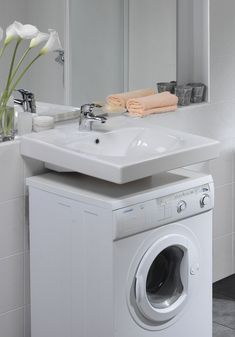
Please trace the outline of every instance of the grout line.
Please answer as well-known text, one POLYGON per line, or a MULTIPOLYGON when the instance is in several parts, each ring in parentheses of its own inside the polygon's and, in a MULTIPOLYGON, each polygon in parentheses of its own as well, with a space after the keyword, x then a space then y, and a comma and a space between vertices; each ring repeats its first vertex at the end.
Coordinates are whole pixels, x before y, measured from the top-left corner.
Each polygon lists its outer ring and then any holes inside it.
POLYGON ((18 307, 14 309, 10 310, 0 314, 0 318, 3 317, 3 316, 16 311, 21 310, 25 308, 25 306, 22 306, 18 307))
MULTIPOLYGON (((231 297, 225 295, 221 293, 219 293, 221 294, 217 293, 216 292, 217 296, 222 296, 224 300, 226 300, 230 302, 234 302, 235 304, 235 299, 231 297)), ((213 297, 213 299, 218 299, 218 297, 213 297)))
POLYGON ((215 321, 212 322, 215 323, 220 326, 230 330, 233 331, 235 331, 235 329, 226 325, 219 323, 215 321))
POLYGON ((3 257, 0 258, 0 262, 13 257, 24 255, 26 253, 23 251, 18 253, 17 253, 3 257))
POLYGON ((223 184, 216 186, 215 184, 215 190, 225 187, 230 186, 228 185, 233 185, 234 182, 233 181, 228 183, 223 184))
POLYGON ((232 232, 219 236, 213 237, 213 241, 219 239, 224 238, 230 236, 234 235, 233 234, 233 232, 232 232))
POLYGON ((24 194, 22 194, 17 196, 16 196, 10 199, 7 199, 3 201, 0 201, 0 206, 6 204, 4 203, 8 203, 12 201, 15 201, 19 199, 24 198, 24 194))

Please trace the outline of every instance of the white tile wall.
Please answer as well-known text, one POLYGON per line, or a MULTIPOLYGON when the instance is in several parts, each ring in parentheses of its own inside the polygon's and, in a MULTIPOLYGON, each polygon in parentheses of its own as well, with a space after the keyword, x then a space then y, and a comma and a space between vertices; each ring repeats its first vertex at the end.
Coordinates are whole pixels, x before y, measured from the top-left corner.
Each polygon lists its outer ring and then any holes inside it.
POLYGON ((0 317, 0 337, 30 337, 30 307, 29 264, 28 224, 27 207, 27 191, 25 187, 25 177, 42 173, 44 170, 42 163, 32 160, 25 160, 20 156, 19 141, 0 144, 0 220, 0 317))
POLYGON ((214 239, 213 250, 214 263, 213 266, 213 280, 216 281, 232 273, 233 263, 233 238, 231 234, 228 235, 219 237, 220 238, 214 239))
POLYGON ((24 219, 24 200, 23 195, 22 197, 13 199, 5 202, 0 203, 0 209, 1 219, 4 219, 0 223, 0 258, 1 258, 23 252, 24 250, 24 230, 25 226, 24 219))
MULTIPOLYGON (((19 309, 7 312, 7 313, 0 315, 0 336, 5 337, 24 337, 24 308, 19 308, 19 309)), ((30 335, 26 336, 29 337, 29 336, 30 335)))
POLYGON ((231 211, 233 207, 232 188, 232 184, 228 184, 223 186, 215 188, 215 204, 213 222, 213 235, 214 239, 219 238, 226 235, 230 235, 233 231, 233 215, 231 211))
POLYGON ((2 202, 16 198, 24 195, 24 183, 23 179, 24 175, 23 166, 23 162, 19 152, 19 142, 17 141, 13 143, 0 144, 0 187, 1 185, 0 192, 0 202, 2 202))
POLYGON ((4 258, 0 259, 0 299, 1 297, 0 306, 0 315, 7 312, 24 306, 24 254, 22 253, 20 254, 14 255, 4 258))

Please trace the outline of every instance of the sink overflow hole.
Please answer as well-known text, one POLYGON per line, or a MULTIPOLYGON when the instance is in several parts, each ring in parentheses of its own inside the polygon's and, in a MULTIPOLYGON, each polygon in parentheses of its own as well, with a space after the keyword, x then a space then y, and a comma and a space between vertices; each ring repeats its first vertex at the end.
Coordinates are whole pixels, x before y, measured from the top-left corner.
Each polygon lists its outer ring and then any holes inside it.
POLYGON ((97 139, 95 139, 95 143, 98 144, 100 143, 100 141, 97 137, 97 139))

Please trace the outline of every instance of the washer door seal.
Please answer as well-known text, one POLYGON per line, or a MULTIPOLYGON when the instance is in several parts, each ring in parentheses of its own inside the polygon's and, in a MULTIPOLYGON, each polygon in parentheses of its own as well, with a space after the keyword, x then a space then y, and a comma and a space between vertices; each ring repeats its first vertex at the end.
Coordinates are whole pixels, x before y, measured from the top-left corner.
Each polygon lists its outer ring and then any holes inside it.
POLYGON ((135 277, 135 291, 136 303, 139 310, 144 317, 152 322, 163 323, 172 319, 182 311, 186 304, 190 295, 194 279, 199 269, 198 257, 196 248, 192 241, 184 235, 178 234, 170 234, 156 241, 145 253, 139 264, 135 277))

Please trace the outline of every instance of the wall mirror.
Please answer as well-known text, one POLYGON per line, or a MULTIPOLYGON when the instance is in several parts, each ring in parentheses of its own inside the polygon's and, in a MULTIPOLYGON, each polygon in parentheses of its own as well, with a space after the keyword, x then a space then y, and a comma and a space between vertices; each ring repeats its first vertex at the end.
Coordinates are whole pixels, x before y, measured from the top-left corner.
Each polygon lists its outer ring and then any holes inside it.
POLYGON ((71 62, 71 94, 73 103, 77 104, 95 99, 104 99, 109 93, 148 87, 156 87, 156 82, 176 80, 176 46, 177 24, 177 0, 103 0, 96 3, 90 0, 71 0, 70 4, 71 62))
POLYGON ((96 100, 104 100, 108 94, 147 87, 156 87, 156 82, 176 80, 180 83, 196 82, 200 81, 209 86, 209 0, 100 0, 96 2, 89 0, 68 0, 69 10, 67 25, 69 40, 69 50, 66 88, 67 92, 67 101, 72 104, 77 105, 96 100))

